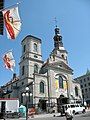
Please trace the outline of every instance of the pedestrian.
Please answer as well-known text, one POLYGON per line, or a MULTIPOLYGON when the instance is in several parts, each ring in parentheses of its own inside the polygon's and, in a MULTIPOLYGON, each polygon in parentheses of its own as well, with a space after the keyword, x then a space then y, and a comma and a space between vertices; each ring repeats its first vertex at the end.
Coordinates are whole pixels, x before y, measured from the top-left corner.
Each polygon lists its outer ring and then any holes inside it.
POLYGON ((73 118, 73 114, 71 110, 67 110, 66 115, 66 120, 72 120, 73 118))

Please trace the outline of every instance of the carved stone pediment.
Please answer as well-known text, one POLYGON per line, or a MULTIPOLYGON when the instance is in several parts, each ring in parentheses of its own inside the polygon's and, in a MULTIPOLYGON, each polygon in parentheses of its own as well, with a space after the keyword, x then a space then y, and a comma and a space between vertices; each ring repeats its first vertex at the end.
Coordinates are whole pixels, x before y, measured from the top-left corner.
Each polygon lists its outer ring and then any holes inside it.
POLYGON ((62 61, 58 61, 60 62, 56 62, 48 63, 48 66, 56 68, 60 68, 65 70, 74 71, 68 66, 70 65, 68 65, 62 61))

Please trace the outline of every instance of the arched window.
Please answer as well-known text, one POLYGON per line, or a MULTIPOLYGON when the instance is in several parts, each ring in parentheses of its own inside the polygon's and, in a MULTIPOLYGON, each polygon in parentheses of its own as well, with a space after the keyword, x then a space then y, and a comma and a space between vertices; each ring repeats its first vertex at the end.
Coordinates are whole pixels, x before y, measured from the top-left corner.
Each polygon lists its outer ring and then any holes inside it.
POLYGON ((22 75, 24 75, 25 71, 25 66, 22 66, 22 75))
POLYGON ((34 51, 37 52, 37 45, 38 44, 34 43, 34 51))
POLYGON ((64 55, 62 53, 62 58, 65 59, 64 55))
POLYGON ((59 88, 63 88, 63 80, 62 76, 59 76, 59 88))
POLYGON ((23 52, 27 51, 26 50, 26 45, 24 45, 23 48, 23 52))
POLYGON ((34 55, 34 58, 38 58, 38 56, 36 55, 34 55))
POLYGON ((40 84, 40 93, 44 93, 44 82, 41 81, 40 84))
POLYGON ((75 95, 78 96, 78 87, 76 85, 75 90, 75 95))
POLYGON ((34 67, 34 73, 38 73, 38 65, 35 64, 34 67))

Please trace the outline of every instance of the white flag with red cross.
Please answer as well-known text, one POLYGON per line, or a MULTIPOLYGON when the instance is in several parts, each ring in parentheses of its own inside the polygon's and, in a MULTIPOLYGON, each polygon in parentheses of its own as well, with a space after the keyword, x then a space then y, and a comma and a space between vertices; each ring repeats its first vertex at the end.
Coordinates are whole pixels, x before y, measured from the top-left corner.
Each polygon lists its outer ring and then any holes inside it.
POLYGON ((13 67, 15 67, 15 61, 13 56, 12 51, 8 51, 8 52, 4 54, 3 59, 5 66, 6 69, 9 69, 13 71, 13 67))
POLYGON ((2 13, 3 13, 3 17, 6 29, 7 33, 7 37, 10 39, 15 39, 18 35, 21 29, 21 22, 18 10, 18 6, 13 8, 3 10, 2 13))

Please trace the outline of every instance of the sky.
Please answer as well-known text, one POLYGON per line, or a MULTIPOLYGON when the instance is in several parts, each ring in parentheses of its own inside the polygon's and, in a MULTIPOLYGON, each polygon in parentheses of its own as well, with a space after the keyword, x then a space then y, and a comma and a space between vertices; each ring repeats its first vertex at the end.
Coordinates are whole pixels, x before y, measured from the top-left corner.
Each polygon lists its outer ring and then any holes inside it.
POLYGON ((0 35, 0 87, 9 81, 10 81, 13 75, 13 72, 9 70, 5 69, 4 64, 2 58, 4 53, 11 49, 12 49, 13 53, 16 63, 16 65, 14 69, 14 71, 19 77, 19 65, 21 53, 21 41, 28 35, 32 35, 41 39, 42 41, 42 56, 44 61, 46 60, 54 47, 54 43, 53 39, 54 35, 54 30, 56 25, 55 20, 55 16, 57 20, 57 25, 60 29, 60 32, 63 38, 62 40, 65 48, 68 52, 68 58, 69 66, 74 70, 73 73, 73 78, 75 78, 82 75, 86 73, 87 69, 90 69, 90 0, 5 0, 5 2, 4 7, 7 8, 11 6, 17 4, 15 3, 20 2, 19 6, 19 12, 22 23, 21 30, 19 34, 15 40, 11 40, 7 39, 7 37, 5 29, 4 30, 4 36, 0 35))

